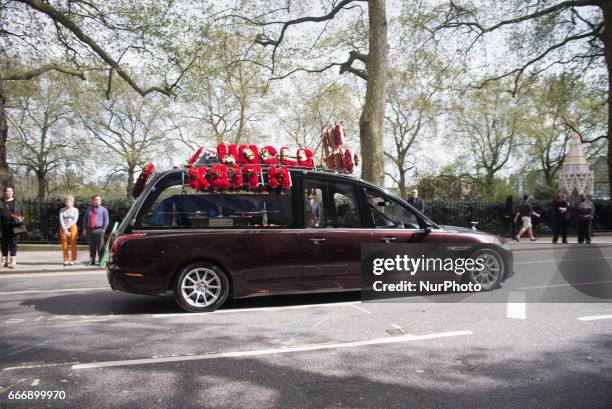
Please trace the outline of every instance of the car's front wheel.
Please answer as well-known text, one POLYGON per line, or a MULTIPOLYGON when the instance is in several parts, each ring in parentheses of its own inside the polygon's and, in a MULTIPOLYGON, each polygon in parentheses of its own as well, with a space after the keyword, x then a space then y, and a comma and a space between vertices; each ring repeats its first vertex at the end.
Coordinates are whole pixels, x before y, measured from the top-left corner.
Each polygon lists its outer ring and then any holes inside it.
POLYGON ((499 287, 504 275, 504 265, 502 257, 496 250, 485 248, 476 251, 469 257, 473 259, 481 261, 482 269, 477 269, 469 270, 464 277, 469 282, 480 285, 483 291, 488 291, 499 287))
POLYGON ((183 268, 179 273, 174 284, 174 296, 180 307, 190 312, 210 312, 219 308, 225 301, 229 293, 229 282, 225 273, 218 267, 213 264, 207 263, 194 263, 183 268))

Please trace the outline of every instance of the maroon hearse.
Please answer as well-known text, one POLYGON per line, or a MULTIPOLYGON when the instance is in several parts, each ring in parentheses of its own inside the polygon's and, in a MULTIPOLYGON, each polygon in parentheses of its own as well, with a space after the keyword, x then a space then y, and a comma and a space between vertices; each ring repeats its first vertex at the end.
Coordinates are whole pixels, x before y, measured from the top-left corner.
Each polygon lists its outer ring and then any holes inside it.
POLYGON ((403 200, 371 184, 350 176, 321 171, 290 168, 291 187, 287 189, 232 190, 196 190, 190 187, 188 170, 176 168, 157 175, 148 183, 113 237, 111 253, 107 266, 108 280, 113 290, 152 295, 164 295, 171 290, 179 306, 190 312, 212 311, 220 307, 229 296, 235 298, 277 294, 349 291, 359 290, 361 285, 361 244, 366 243, 485 243, 490 250, 486 256, 484 271, 464 274, 463 280, 481 284, 483 290, 493 289, 512 274, 512 255, 506 242, 494 236, 471 230, 437 225, 403 200))

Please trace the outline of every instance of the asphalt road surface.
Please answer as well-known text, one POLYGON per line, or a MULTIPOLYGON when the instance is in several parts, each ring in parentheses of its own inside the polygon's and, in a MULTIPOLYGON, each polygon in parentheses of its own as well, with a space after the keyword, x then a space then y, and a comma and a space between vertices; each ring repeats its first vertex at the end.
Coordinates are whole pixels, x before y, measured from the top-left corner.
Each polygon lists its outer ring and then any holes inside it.
POLYGON ((232 301, 224 309, 208 314, 183 313, 171 299, 111 292, 103 273, 59 273, 0 276, 0 408, 70 407, 75 408, 330 408, 612 408, 612 306, 608 297, 593 297, 589 289, 605 287, 605 277, 589 276, 593 260, 608 267, 612 257, 612 246, 595 248, 575 247, 556 250, 523 250, 515 252, 515 277, 502 285, 497 302, 485 303, 470 299, 448 304, 435 297, 414 297, 407 302, 361 303, 359 293, 272 297, 232 301), (578 271, 585 265, 583 286, 560 281, 565 264, 578 271), (532 302, 540 300, 565 301, 556 303, 532 302))

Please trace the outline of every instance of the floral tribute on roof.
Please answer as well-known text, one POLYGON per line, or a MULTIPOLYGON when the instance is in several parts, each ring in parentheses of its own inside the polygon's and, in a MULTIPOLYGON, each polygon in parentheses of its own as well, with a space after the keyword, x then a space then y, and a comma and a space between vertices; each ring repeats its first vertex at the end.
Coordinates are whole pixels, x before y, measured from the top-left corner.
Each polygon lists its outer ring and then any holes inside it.
POLYGON ((238 191, 245 190, 255 192, 286 192, 291 188, 292 184, 289 168, 312 169, 331 171, 351 175, 359 164, 359 155, 352 153, 350 149, 345 147, 346 131, 340 123, 336 123, 322 129, 320 142, 315 152, 322 146, 322 152, 320 166, 315 166, 314 158, 315 154, 312 150, 301 147, 295 151, 295 157, 291 156, 289 148, 285 146, 278 149, 270 145, 259 147, 253 144, 229 145, 222 143, 218 144, 215 151, 199 148, 186 164, 189 184, 192 188, 202 191, 238 191))
POLYGON ((144 189, 147 183, 150 179, 152 174, 154 174, 155 170, 155 166, 151 163, 144 165, 141 172, 132 189, 132 195, 134 198, 138 198, 144 189))
MULTIPOLYGON (((337 121, 335 124, 325 127, 320 134, 321 139, 315 151, 302 147, 295 149, 295 156, 291 156, 291 151, 286 145, 278 149, 268 144, 260 148, 253 144, 218 144, 215 151, 200 147, 187 161, 185 165, 189 187, 201 191, 246 191, 266 193, 287 193, 292 185, 290 168, 321 170, 353 175, 355 167, 359 165, 359 155, 345 147, 346 129, 337 121), (315 167, 314 157, 316 153, 322 145, 320 165, 315 167)), ((153 164, 144 167, 133 190, 134 198, 139 196, 154 170, 153 164)))

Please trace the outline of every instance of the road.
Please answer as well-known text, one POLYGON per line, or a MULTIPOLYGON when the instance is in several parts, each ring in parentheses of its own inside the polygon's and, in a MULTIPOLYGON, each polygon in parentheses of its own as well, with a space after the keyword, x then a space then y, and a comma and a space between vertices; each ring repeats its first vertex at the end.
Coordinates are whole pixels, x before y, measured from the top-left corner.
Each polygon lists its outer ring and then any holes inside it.
POLYGON ((532 292, 555 294, 551 299, 587 301, 574 287, 555 282, 550 276, 561 269, 560 262, 598 260, 607 264, 612 258, 612 247, 601 246, 595 250, 580 247, 569 250, 521 250, 515 252, 516 275, 502 287, 498 303, 444 303, 434 297, 414 298, 405 303, 361 303, 359 293, 273 297, 233 301, 219 312, 204 314, 183 314, 170 297, 160 298, 112 292, 100 272, 31 274, 0 276, 0 407, 147 408, 264 408, 356 407, 415 408, 612 408, 612 306, 609 298, 597 302, 529 303, 532 292), (65 399, 9 399, 9 394, 27 391, 64 391, 65 399))

